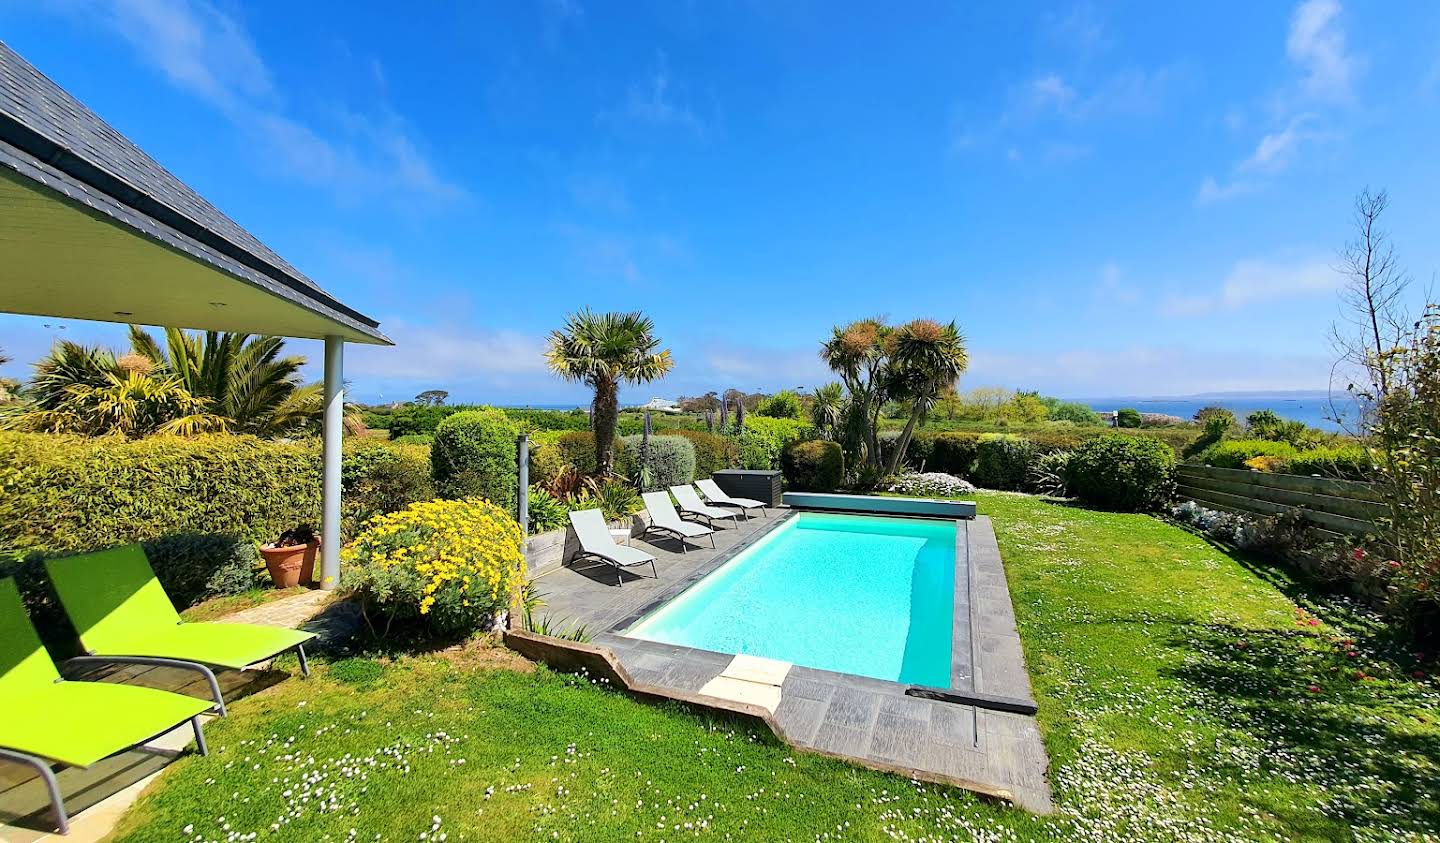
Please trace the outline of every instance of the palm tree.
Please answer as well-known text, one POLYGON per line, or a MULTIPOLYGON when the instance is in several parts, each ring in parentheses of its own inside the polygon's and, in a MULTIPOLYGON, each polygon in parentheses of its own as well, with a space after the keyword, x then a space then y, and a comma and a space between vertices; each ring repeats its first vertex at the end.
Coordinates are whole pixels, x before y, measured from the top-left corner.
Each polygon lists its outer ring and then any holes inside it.
POLYGON ((173 375, 191 395, 211 401, 211 412, 229 420, 232 431, 268 437, 287 434, 314 424, 323 414, 323 387, 320 383, 303 384, 299 372, 306 358, 296 355, 282 357, 284 338, 209 331, 201 335, 174 328, 165 329, 165 348, 143 329, 132 324, 129 331, 133 352, 151 361, 156 375, 173 375))
POLYGON ((618 389, 621 382, 639 384, 657 380, 670 371, 673 365, 669 349, 656 351, 661 341, 654 335, 654 321, 639 312, 597 314, 587 308, 568 316, 564 328, 550 332, 546 354, 548 367, 565 380, 585 383, 593 389, 594 430, 598 473, 603 477, 613 471, 613 446, 618 420, 618 389))
POLYGON ((839 383, 833 382, 818 387, 814 390, 811 408, 811 421, 824 438, 838 440, 841 422, 845 411, 844 387, 839 383))
POLYGON ((878 418, 885 402, 882 379, 892 329, 880 318, 867 318, 833 328, 831 339, 822 344, 820 355, 829 368, 839 375, 849 395, 839 437, 849 464, 860 465, 862 452, 865 464, 877 469, 881 466, 878 436, 878 418))
MULTIPOLYGON (((0 402, 6 402, 12 400, 19 387, 19 382, 11 378, 0 376, 0 402)), ((0 349, 0 367, 12 361, 11 358, 0 349)))
POLYGON ((57 410, 70 396, 70 388, 76 384, 100 389, 110 383, 110 376, 119 376, 122 372, 115 355, 107 349, 96 346, 87 346, 67 340, 56 341, 49 353, 34 365, 34 375, 22 392, 31 407, 41 410, 57 410))
POLYGON ((187 436, 210 432, 225 432, 229 420, 206 411, 211 402, 190 394, 175 376, 153 376, 141 370, 104 373, 100 385, 76 381, 65 388, 64 395, 47 408, 31 405, 26 411, 6 417, 6 426, 33 432, 77 434, 87 436, 119 436, 138 438, 154 434, 173 434, 187 436))
POLYGON ((926 319, 918 319, 897 328, 891 338, 890 353, 884 378, 884 390, 888 399, 906 402, 910 410, 909 419, 888 461, 887 473, 894 474, 902 460, 918 423, 934 406, 941 396, 954 387, 959 377, 968 366, 968 358, 964 338, 953 321, 945 325, 926 319))

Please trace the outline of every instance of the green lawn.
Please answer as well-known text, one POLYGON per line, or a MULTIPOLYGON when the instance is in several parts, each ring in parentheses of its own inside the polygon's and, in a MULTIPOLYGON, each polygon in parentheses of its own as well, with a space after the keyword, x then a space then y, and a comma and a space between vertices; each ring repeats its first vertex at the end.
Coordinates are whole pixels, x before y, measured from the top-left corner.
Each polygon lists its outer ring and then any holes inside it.
POLYGON ((1059 814, 1039 819, 970 796, 804 756, 734 722, 636 702, 580 679, 494 666, 517 661, 480 653, 351 659, 319 666, 311 682, 288 681, 233 706, 231 718, 210 725, 211 757, 181 760, 126 818, 122 840, 237 839, 340 840, 676 840, 697 838, 775 840, 1055 840, 1394 839, 1440 832, 1435 782, 1440 765, 1440 685, 1413 677, 1415 654, 1395 646, 1365 614, 1304 592, 1275 571, 1251 566, 1178 529, 1144 516, 1096 513, 1023 496, 982 492, 981 506, 997 523, 1051 758, 1059 814))

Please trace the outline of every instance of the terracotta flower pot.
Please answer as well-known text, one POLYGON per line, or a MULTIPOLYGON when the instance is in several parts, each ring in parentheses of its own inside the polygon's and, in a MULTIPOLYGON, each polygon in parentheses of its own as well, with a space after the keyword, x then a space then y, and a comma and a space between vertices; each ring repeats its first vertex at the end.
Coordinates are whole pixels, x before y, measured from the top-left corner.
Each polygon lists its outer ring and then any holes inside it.
POLYGON ((310 585, 314 577, 314 562, 321 542, 317 540, 309 544, 280 547, 272 545, 264 545, 260 547, 260 552, 265 562, 267 570, 276 588, 291 588, 301 584, 310 585))

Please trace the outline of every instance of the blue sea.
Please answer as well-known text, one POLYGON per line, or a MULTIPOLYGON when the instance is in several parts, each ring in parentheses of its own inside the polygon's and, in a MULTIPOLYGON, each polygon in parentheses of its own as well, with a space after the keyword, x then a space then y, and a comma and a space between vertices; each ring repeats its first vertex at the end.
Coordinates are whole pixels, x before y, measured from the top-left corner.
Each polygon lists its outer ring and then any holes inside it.
POLYGON ((1219 406, 1230 410, 1241 421, 1255 411, 1269 409, 1284 418, 1299 421, 1321 430, 1337 431, 1341 429, 1335 418, 1337 408, 1353 421, 1353 404, 1343 396, 1336 396, 1334 408, 1329 397, 1323 393, 1309 393, 1301 395, 1255 395, 1199 396, 1161 398, 1141 398, 1131 397, 1090 399, 1078 399, 1097 411, 1111 411, 1123 408, 1133 408, 1141 412, 1158 413, 1176 416, 1187 420, 1192 419, 1196 411, 1209 406, 1219 406))

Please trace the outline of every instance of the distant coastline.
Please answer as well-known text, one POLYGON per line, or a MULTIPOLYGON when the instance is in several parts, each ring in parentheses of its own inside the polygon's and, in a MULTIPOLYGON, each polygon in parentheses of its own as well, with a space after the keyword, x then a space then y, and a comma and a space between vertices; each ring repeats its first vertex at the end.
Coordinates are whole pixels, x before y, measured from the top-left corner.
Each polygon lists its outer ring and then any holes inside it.
POLYGON ((1343 428, 1335 419, 1338 409, 1343 421, 1354 420, 1353 403, 1343 395, 1333 398, 1324 391, 1276 391, 1272 392, 1213 392, 1182 396, 1128 396, 1075 399, 1098 411, 1109 411, 1129 407, 1143 412, 1167 414, 1190 420, 1198 410, 1208 406, 1218 406, 1230 410, 1240 421, 1255 411, 1269 409, 1284 418, 1295 420, 1323 430, 1337 431, 1343 428))

